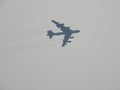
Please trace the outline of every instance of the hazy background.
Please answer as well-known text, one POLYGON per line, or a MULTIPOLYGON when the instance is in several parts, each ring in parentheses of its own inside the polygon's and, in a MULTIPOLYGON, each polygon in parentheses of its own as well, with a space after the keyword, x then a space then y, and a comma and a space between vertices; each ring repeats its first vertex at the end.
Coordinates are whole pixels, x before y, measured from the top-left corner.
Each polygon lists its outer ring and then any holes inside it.
POLYGON ((120 30, 120 0, 0 0, 0 90, 120 90, 120 30), (76 37, 72 40, 72 43, 63 48, 61 47, 63 36, 55 37, 51 40, 46 36, 46 31, 50 29, 55 32, 59 31, 54 24, 50 22, 52 19, 71 27, 71 29, 78 29, 82 32, 72 36, 76 37))

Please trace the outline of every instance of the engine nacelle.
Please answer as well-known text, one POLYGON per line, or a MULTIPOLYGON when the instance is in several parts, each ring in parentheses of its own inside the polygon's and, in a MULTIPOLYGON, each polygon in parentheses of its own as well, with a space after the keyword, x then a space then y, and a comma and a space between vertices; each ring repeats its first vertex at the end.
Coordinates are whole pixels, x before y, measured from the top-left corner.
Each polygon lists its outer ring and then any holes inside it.
POLYGON ((71 43, 71 41, 66 41, 69 43, 71 43))
POLYGON ((70 27, 66 27, 69 29, 70 29, 70 27))
POLYGON ((74 36, 70 37, 71 39, 75 37, 72 37, 74 36))

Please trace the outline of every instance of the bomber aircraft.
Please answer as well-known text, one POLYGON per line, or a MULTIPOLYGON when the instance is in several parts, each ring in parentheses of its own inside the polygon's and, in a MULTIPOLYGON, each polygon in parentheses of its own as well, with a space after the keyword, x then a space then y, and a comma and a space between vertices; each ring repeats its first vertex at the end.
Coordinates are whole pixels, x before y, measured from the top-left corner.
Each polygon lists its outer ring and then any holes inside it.
POLYGON ((73 39, 74 37, 73 38, 72 34, 77 33, 81 32, 79 31, 81 30, 71 30, 70 27, 68 27, 64 26, 64 22, 63 24, 61 24, 58 22, 54 20, 51 20, 51 22, 52 22, 57 25, 56 26, 58 29, 59 27, 62 32, 59 32, 55 33, 51 30, 47 31, 47 37, 48 35, 51 40, 53 36, 64 35, 64 37, 62 47, 64 47, 67 43, 71 43, 72 42, 68 39, 73 39))

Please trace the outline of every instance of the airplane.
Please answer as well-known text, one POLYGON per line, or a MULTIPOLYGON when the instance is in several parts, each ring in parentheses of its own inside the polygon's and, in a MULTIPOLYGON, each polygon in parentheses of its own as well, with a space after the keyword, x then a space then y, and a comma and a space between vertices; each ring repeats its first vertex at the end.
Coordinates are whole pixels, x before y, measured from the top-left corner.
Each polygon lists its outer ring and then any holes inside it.
POLYGON ((79 30, 71 30, 70 27, 68 27, 64 26, 64 23, 60 24, 60 23, 54 20, 51 20, 51 22, 53 22, 56 26, 58 29, 59 27, 62 32, 55 33, 51 30, 47 31, 47 37, 48 35, 51 40, 53 36, 64 35, 64 37, 62 46, 63 48, 66 44, 67 46, 67 43, 71 43, 72 42, 68 39, 73 39, 75 37, 71 36, 71 35, 75 33, 79 33, 81 31, 79 30))

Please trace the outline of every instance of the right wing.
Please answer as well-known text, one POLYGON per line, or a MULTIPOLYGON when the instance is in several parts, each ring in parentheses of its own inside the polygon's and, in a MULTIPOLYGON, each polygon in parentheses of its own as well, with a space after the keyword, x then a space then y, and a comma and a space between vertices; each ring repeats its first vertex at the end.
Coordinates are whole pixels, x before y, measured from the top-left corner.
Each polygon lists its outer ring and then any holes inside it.
POLYGON ((63 41, 62 47, 64 47, 66 44, 71 42, 72 41, 68 41, 71 35, 72 34, 65 34, 63 41))

